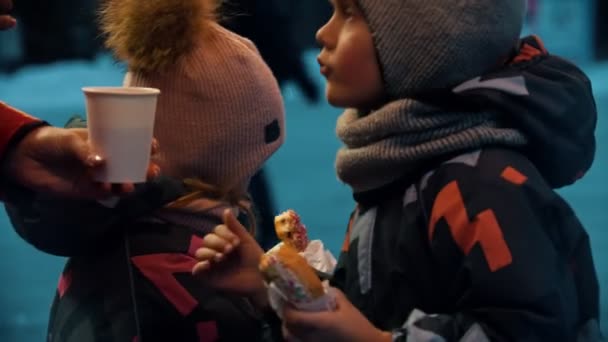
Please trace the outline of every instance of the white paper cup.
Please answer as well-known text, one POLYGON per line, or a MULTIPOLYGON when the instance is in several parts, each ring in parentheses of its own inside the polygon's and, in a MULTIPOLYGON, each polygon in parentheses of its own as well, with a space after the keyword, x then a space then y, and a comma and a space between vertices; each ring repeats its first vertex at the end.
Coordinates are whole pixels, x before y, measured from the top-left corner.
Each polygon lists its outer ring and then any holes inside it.
POLYGON ((152 88, 126 87, 84 87, 83 90, 86 100, 87 122, 89 134, 89 142, 94 152, 103 157, 106 161, 104 166, 98 170, 94 176, 95 181, 115 183, 140 183, 146 180, 147 169, 149 164, 157 100, 160 90, 152 88))

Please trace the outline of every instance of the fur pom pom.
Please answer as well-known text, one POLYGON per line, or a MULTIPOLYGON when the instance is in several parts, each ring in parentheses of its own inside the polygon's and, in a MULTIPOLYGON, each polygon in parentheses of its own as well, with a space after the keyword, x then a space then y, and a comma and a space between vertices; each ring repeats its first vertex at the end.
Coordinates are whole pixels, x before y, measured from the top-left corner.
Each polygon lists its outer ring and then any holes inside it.
POLYGON ((106 37, 105 45, 112 50, 117 58, 127 63, 130 70, 136 72, 161 72, 178 61, 183 56, 190 53, 205 32, 206 25, 216 20, 215 14, 221 0, 104 0, 100 14, 100 22, 102 31, 106 37))

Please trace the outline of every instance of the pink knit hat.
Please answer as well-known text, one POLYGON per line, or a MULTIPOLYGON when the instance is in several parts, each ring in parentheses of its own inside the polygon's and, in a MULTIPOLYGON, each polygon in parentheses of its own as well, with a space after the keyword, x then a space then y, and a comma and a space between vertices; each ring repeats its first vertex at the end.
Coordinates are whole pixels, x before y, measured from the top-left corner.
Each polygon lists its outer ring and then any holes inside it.
POLYGON ((110 0, 102 17, 103 26, 108 36, 107 44, 119 58, 126 61, 130 70, 123 85, 160 88, 154 133, 162 147, 157 161, 164 174, 178 178, 196 178, 229 191, 244 190, 252 177, 262 165, 283 143, 285 136, 284 107, 278 83, 252 42, 223 28, 213 19, 211 1, 191 0, 110 0))

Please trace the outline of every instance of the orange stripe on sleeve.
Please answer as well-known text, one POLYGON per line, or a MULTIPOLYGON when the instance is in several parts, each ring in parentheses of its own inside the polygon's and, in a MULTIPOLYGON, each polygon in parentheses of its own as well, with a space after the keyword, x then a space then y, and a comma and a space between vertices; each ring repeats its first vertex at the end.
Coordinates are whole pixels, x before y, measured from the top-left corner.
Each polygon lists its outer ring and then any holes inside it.
POLYGON ((506 167, 501 174, 501 177, 505 180, 513 184, 518 185, 522 185, 526 182, 528 178, 516 169, 510 166, 506 167))
POLYGON ((537 46, 534 46, 528 43, 524 43, 517 55, 511 62, 513 64, 521 62, 529 61, 536 57, 549 54, 545 47, 541 39, 537 36, 532 36, 537 46))
POLYGON ((512 63, 517 63, 531 60, 534 58, 543 54, 542 51, 528 44, 524 44, 520 50, 518 55, 513 59, 512 63))
POLYGON ((488 209, 478 214, 473 220, 469 220, 462 194, 456 181, 454 181, 445 186, 438 194, 433 206, 429 228, 429 240, 432 241, 436 228, 437 223, 442 219, 445 219, 449 227, 451 235, 458 246, 466 256, 477 243, 481 246, 483 253, 491 271, 494 272, 511 264, 512 260, 512 256, 509 248, 506 243, 500 226, 492 209, 488 209))
POLYGON ((350 219, 348 225, 347 233, 346 234, 341 250, 343 252, 347 252, 349 251, 350 243, 350 239, 354 221, 356 214, 353 214, 350 219))

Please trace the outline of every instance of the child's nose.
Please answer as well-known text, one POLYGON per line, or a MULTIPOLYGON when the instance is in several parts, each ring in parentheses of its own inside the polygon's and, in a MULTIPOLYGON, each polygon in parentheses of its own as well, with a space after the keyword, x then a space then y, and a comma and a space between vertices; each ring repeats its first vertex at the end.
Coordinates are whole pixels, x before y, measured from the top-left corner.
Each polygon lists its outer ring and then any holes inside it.
POLYGON ((316 40, 320 47, 325 47, 327 46, 327 42, 326 38, 327 34, 327 25, 325 25, 320 28, 317 31, 315 36, 316 40))

